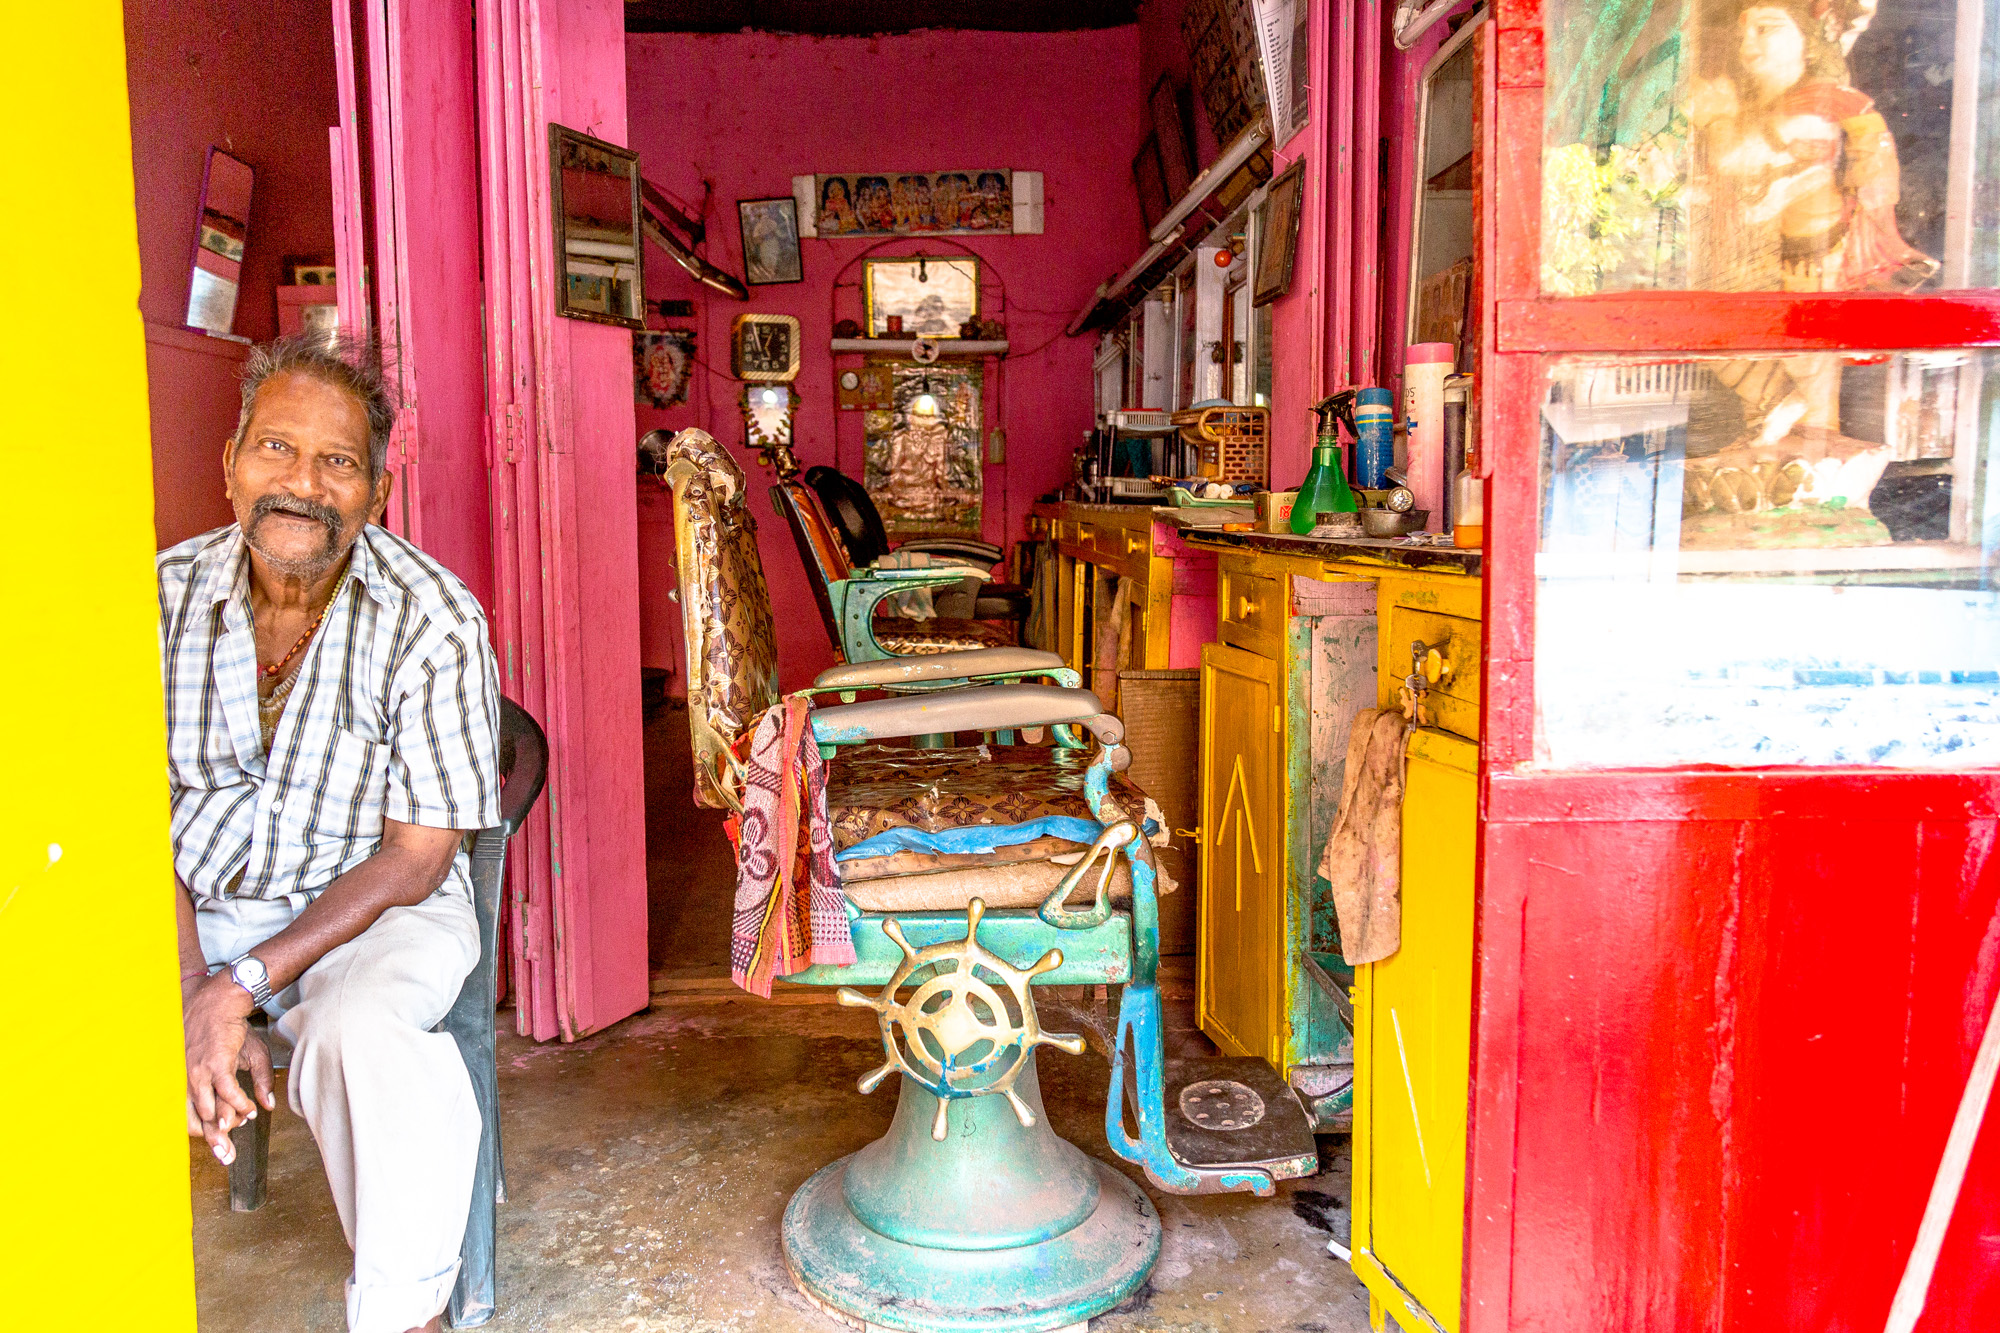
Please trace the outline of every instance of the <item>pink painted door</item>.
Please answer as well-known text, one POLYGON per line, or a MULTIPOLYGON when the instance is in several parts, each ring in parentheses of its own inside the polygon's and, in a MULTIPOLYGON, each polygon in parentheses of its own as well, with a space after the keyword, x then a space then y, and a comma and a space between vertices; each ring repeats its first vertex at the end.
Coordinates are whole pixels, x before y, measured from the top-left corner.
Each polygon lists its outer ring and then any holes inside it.
MULTIPOLYGON (((333 0, 343 124, 333 137, 344 324, 375 329, 394 356, 404 402, 390 456, 397 486, 387 523, 457 572, 488 609, 506 693, 541 722, 552 748, 547 795, 510 846, 504 929, 518 1030, 541 1039, 575 1039, 645 1007, 647 986, 629 334, 604 328, 577 339, 546 307, 546 90, 565 59, 622 44, 622 10, 613 2, 566 6, 560 31, 542 31, 530 6, 443 0, 333 0)), ((609 79, 623 125, 623 67, 595 60, 571 90, 609 79)))

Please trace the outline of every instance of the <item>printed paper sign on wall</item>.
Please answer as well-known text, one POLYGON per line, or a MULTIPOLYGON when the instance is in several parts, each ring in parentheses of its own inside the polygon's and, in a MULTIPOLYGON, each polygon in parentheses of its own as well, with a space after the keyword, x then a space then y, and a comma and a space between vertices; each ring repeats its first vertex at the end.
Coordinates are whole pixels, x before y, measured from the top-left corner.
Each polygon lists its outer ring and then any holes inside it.
POLYGON ((1041 234, 1043 173, 998 169, 927 172, 865 172, 793 177, 793 192, 799 208, 801 236, 822 238, 947 235, 1041 234))

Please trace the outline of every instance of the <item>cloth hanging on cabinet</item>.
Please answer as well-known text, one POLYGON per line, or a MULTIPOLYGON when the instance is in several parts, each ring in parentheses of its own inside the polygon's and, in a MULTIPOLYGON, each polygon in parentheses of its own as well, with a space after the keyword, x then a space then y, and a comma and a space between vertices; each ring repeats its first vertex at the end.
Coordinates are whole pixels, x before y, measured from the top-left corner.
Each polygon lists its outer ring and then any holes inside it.
POLYGON ((1407 721, 1397 709, 1358 711, 1350 734, 1339 810, 1320 861, 1319 872, 1329 882, 1340 933, 1342 956, 1349 965, 1376 962, 1391 956, 1400 946, 1400 852, 1407 721))
POLYGON ((732 923, 731 979, 748 991, 769 999, 773 980, 818 964, 853 964, 856 960, 833 852, 832 831, 826 796, 826 770, 810 722, 809 698, 791 694, 763 714, 753 731, 745 760, 744 810, 726 825, 737 850, 738 879, 732 923))

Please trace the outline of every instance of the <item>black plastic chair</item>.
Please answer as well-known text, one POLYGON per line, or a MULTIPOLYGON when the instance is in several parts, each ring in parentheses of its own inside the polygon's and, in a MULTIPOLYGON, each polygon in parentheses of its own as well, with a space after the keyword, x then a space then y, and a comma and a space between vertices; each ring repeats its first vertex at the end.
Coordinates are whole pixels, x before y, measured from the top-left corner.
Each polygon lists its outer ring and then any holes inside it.
MULTIPOLYGON (((527 817, 545 784, 549 749, 542 729, 524 709, 503 697, 498 752, 502 823, 471 834, 470 869, 481 956, 446 1017, 432 1030, 452 1035, 470 1074, 482 1121, 481 1141, 458 1278, 446 1311, 451 1328, 470 1328, 486 1324, 496 1313, 496 1207, 505 1191, 498 1116, 495 1017, 498 995, 499 946, 497 932, 507 842, 527 817)), ((266 1203, 270 1115, 262 1115, 231 1132, 237 1155, 230 1171, 230 1204, 235 1211, 253 1211, 266 1203)), ((248 1074, 238 1075, 248 1092, 248 1074)))

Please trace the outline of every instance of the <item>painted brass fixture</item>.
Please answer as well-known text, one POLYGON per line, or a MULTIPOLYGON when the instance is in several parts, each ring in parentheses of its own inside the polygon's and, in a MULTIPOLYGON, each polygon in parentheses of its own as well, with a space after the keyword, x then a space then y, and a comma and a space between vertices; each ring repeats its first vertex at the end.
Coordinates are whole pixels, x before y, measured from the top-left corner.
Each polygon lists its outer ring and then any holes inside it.
POLYGON ((904 953, 904 959, 879 995, 871 998, 845 986, 836 995, 843 1006, 872 1008, 877 1012, 887 1060, 860 1080, 859 1091, 869 1094, 893 1072, 914 1080, 939 1100, 930 1136, 939 1143, 947 1138, 947 1111, 953 1100, 996 1094, 1006 1095, 1023 1129, 1035 1125, 1034 1112, 1012 1088, 1035 1046, 1048 1044, 1075 1056, 1086 1046, 1082 1036, 1046 1033, 1039 1024, 1030 989, 1033 977, 1062 965, 1062 951, 1053 948, 1024 971, 981 947, 975 935, 986 908, 982 899, 973 898, 967 909, 967 936, 914 950, 893 918, 882 929, 904 953), (920 973, 928 974, 907 1001, 898 1002, 896 993, 920 973))

